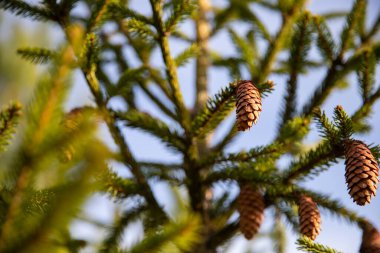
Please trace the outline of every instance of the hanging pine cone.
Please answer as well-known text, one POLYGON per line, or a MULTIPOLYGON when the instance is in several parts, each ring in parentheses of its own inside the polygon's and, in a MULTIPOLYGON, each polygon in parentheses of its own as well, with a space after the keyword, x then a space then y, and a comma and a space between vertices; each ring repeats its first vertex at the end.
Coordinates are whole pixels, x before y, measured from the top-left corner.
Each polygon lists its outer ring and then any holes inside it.
POLYGON ((241 232, 242 232, 247 240, 252 239, 253 237, 258 231, 263 220, 264 216, 265 203, 262 195, 259 191, 254 189, 250 185, 245 185, 241 187, 240 193, 238 199, 238 211, 240 214, 240 221, 239 223, 241 232))
POLYGON ((380 253, 380 234, 378 230, 370 223, 367 221, 362 221, 360 225, 363 231, 362 237, 362 241, 359 252, 362 253, 380 253))
POLYGON ((237 83, 237 87, 236 96, 237 97, 236 104, 236 112, 237 126, 239 131, 244 131, 250 128, 254 122, 255 125, 259 117, 259 115, 262 110, 261 96, 258 90, 251 81, 247 80, 242 80, 237 83))
POLYGON ((304 195, 300 197, 299 202, 299 208, 298 212, 299 216, 300 230, 301 234, 302 234, 308 237, 313 240, 315 240, 315 239, 320 232, 321 227, 320 229, 321 220, 319 211, 317 205, 312 199, 311 197, 305 196, 304 195))
POLYGON ((370 203, 372 195, 376 196, 377 184, 379 181, 379 168, 377 163, 375 159, 367 145, 361 141, 357 140, 346 140, 344 145, 346 172, 345 174, 347 186, 349 193, 353 199, 353 201, 362 206, 366 204, 366 203, 370 203))

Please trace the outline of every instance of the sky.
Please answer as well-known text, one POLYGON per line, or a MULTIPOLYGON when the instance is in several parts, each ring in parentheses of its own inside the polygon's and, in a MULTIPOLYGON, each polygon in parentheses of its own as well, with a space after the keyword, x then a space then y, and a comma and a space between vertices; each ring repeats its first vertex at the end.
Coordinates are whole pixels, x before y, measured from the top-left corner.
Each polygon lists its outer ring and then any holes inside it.
MULTIPOLYGON (((263 111, 257 124, 248 132, 241 133, 235 142, 228 148, 229 152, 245 150, 260 145, 268 144, 275 136, 287 77, 275 75, 268 77, 276 83, 275 91, 263 100, 263 111)), ((312 180, 306 182, 305 186, 318 192, 327 194, 340 201, 347 207, 366 217, 380 228, 380 198, 374 198, 369 206, 359 207, 351 201, 347 192, 344 177, 344 165, 342 161, 312 180)), ((316 241, 347 253, 358 252, 361 240, 361 232, 357 227, 322 211, 322 231, 316 241)), ((125 129, 125 135, 134 155, 140 160, 169 161, 178 161, 179 156, 170 152, 156 139, 135 130, 125 129)), ((360 105, 360 99, 355 75, 349 75, 350 86, 348 89, 335 91, 322 107, 331 118, 334 106, 340 104, 349 113, 355 112, 360 105)), ((112 214, 119 206, 103 196, 96 196, 87 203, 86 213, 94 219, 106 224, 112 222, 112 214)), ((194 80, 195 75, 194 60, 184 67, 179 69, 178 74, 186 105, 192 106, 194 99, 194 80)), ((306 102, 325 74, 325 70, 318 70, 306 76, 302 76, 297 93, 299 108, 306 102)), ((241 252, 244 247, 249 246, 253 252, 273 253, 270 241, 263 239, 254 240, 249 242, 240 236, 232 241, 229 247, 226 247, 224 252, 230 253, 241 252)), ((321 14, 334 11, 350 10, 353 0, 315 0, 308 2, 307 9, 314 13, 321 14)), ((92 98, 81 75, 78 71, 75 75, 75 83, 67 105, 67 109, 86 104, 92 103, 92 98)), ((104 235, 104 231, 85 221, 76 221, 72 227, 72 233, 79 237, 94 240, 104 235)), ((233 80, 226 71, 212 68, 209 72, 209 96, 214 94, 233 80)), ((219 52, 224 55, 234 54, 235 50, 226 32, 222 32, 210 41, 210 48, 219 52)), ((374 109, 375 113, 371 117, 370 121, 374 127, 371 133, 364 136, 354 136, 368 143, 380 144, 380 128, 376 128, 380 115, 380 103, 376 102, 374 109)), ((255 12, 267 26, 272 35, 278 30, 280 19, 264 8, 256 8, 255 12)), ((166 184, 154 182, 153 186, 156 196, 165 196, 158 199, 168 212, 173 208, 173 202, 166 184)), ((127 229, 124 244, 129 246, 141 238, 142 225, 137 223, 127 229)), ((137 101, 146 111, 167 119, 139 92, 137 96, 137 101)), ((380 10, 380 0, 369 0, 369 7, 367 11, 367 17, 370 24, 380 10)), ((149 0, 131 0, 132 7, 143 14, 150 14, 149 0)), ((344 25, 344 20, 335 20, 330 24, 336 39, 344 25)), ((288 241, 287 252, 296 252, 296 235, 288 232, 288 241)), ((221 136, 228 126, 235 119, 233 114, 218 129, 215 135, 215 139, 221 136)), ((175 55, 182 51, 187 45, 177 41, 171 41, 171 51, 175 55)), ((267 210, 265 221, 260 231, 264 232, 269 231, 272 224, 270 217, 271 213, 267 210)), ((318 132, 314 126, 306 142, 312 145, 319 139, 318 132)), ((152 57, 156 65, 162 64, 161 55, 157 50, 152 57)), ((110 136, 104 125, 99 133, 104 140, 109 140, 110 136)), ((192 23, 186 22, 180 26, 187 32, 193 30, 192 23)), ((124 106, 118 99, 114 99, 111 105, 115 108, 120 108, 124 106)), ((244 32, 247 27, 236 23, 234 27, 240 33, 244 32)), ((62 34, 52 31, 53 40, 62 40, 62 34)), ((215 0, 212 4, 222 6, 226 5, 229 1, 215 0)), ((284 158, 278 166, 285 167, 289 160, 284 158)), ((130 50, 124 53, 133 61, 134 55, 130 50)), ((377 71, 377 88, 380 83, 380 72, 378 66, 377 71)), ((27 26, 33 25, 21 19, 16 20, 23 23, 27 26)), ((115 164, 115 169, 123 173, 119 165, 115 164)), ((115 148, 113 143, 106 141, 111 147, 115 148)), ((9 15, 5 15, 5 19, 13 19, 9 15)), ((315 47, 311 53, 316 54, 315 47)), ((79 12, 84 10, 78 7, 79 12)), ((110 73, 114 71, 111 66, 110 73)))

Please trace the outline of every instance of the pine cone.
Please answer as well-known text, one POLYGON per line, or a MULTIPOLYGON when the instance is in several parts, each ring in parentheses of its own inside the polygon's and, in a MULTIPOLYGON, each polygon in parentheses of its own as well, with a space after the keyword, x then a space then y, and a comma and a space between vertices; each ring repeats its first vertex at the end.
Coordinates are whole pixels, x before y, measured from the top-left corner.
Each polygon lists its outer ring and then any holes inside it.
POLYGON ((238 199, 238 211, 240 214, 240 224, 239 222, 241 232, 242 232, 247 240, 252 239, 253 237, 258 231, 263 220, 264 216, 265 203, 262 195, 259 191, 254 189, 250 185, 245 185, 241 187, 240 193, 238 199))
POLYGON ((356 140, 347 140, 344 144, 346 172, 345 174, 347 186, 349 193, 353 199, 353 201, 362 206, 366 204, 366 203, 370 203, 372 195, 376 196, 377 184, 379 181, 379 168, 377 163, 369 148, 362 141, 356 140))
POLYGON ((321 221, 320 214, 316 203, 313 201, 311 197, 308 197, 304 195, 300 197, 299 204, 299 212, 298 210, 299 216, 300 230, 301 234, 302 234, 308 237, 313 240, 315 240, 315 239, 320 232, 321 227, 320 229, 321 221))
POLYGON ((360 225, 363 231, 362 237, 362 241, 359 252, 362 253, 380 253, 380 234, 376 228, 370 223, 366 221, 365 221, 360 224, 360 225))
POLYGON ((259 117, 259 115, 262 110, 261 96, 258 90, 251 81, 247 80, 242 80, 237 83, 237 88, 236 95, 237 99, 236 104, 236 112, 237 126, 239 131, 244 131, 250 128, 254 122, 255 125, 259 117))

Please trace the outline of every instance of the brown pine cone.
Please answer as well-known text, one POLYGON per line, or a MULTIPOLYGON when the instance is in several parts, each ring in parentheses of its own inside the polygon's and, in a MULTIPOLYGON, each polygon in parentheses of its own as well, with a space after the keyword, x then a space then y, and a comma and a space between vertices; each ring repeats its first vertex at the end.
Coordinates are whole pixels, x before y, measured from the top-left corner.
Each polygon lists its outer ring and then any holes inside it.
POLYGON ((265 203, 262 194, 257 190, 248 185, 243 185, 245 186, 241 186, 240 193, 238 199, 238 211, 240 214, 240 221, 239 223, 241 232, 242 232, 247 240, 252 239, 253 237, 258 231, 263 220, 264 216, 265 203))
POLYGON ((255 125, 257 121, 262 110, 261 96, 258 90, 251 81, 247 80, 242 80, 237 83, 237 87, 236 96, 237 97, 236 104, 236 112, 237 126, 239 131, 244 131, 250 128, 254 122, 255 125))
POLYGON ((300 197, 299 202, 299 208, 298 212, 299 216, 300 230, 301 234, 302 234, 308 237, 313 240, 315 240, 315 239, 320 232, 321 226, 321 220, 319 211, 317 205, 312 199, 311 197, 305 196, 304 195, 300 197))
POLYGON ((344 144, 346 172, 345 174, 347 186, 349 193, 353 199, 353 201, 362 206, 371 201, 371 197, 376 195, 377 185, 379 181, 379 168, 377 163, 375 159, 367 145, 361 141, 357 140, 347 140, 344 144))
POLYGON ((378 230, 370 223, 367 221, 363 221, 365 222, 361 222, 360 227, 362 228, 363 232, 362 237, 362 241, 359 252, 362 253, 380 253, 380 234, 378 230))

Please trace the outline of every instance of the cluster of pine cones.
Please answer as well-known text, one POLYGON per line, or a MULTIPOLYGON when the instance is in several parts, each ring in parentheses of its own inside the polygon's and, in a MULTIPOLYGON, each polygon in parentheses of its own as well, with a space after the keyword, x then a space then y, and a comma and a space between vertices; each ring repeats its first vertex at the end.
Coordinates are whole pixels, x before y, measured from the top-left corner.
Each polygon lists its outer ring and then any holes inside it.
MULTIPOLYGON (((375 196, 379 179, 379 168, 375 158, 366 144, 358 140, 349 139, 343 142, 346 170, 345 176, 348 190, 351 197, 355 203, 362 206, 370 202, 372 196, 375 196)), ((240 214, 240 230, 247 239, 251 239, 258 231, 263 220, 264 215, 265 203, 262 193, 258 190, 249 185, 242 185, 238 199, 238 211, 240 214)), ((257 121, 262 110, 261 96, 259 91, 250 80, 242 80, 237 82, 236 97, 236 113, 237 127, 239 131, 244 131, 251 128, 257 121)), ((311 197, 303 195, 299 197, 298 205, 298 209, 300 228, 300 232, 314 241, 320 230, 321 219, 317 205, 311 197)))
MULTIPOLYGON (((265 202, 262 194, 259 190, 252 187, 251 185, 246 184, 241 186, 240 193, 238 199, 238 211, 240 215, 240 223, 239 221, 240 230, 247 240, 252 239, 259 229, 264 218, 265 202)), ((299 200, 298 204, 299 208, 299 212, 300 232, 314 241, 320 231, 321 217, 317 205, 309 196, 302 195, 299 200)))

